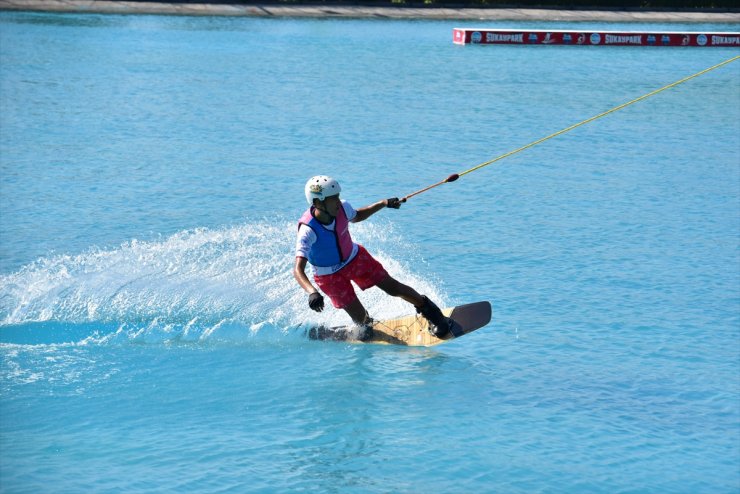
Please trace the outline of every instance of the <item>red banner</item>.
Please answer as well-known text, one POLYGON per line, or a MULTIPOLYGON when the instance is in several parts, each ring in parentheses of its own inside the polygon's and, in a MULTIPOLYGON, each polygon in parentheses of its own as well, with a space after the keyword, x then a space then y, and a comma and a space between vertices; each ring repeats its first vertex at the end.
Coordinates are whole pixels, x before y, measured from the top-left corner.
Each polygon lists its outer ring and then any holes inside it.
POLYGON ((740 47, 740 33, 688 32, 629 32, 597 31, 525 30, 519 30, 499 29, 495 30, 479 29, 455 28, 453 32, 453 42, 457 44, 491 44, 524 45, 622 46, 680 46, 703 47, 740 47))

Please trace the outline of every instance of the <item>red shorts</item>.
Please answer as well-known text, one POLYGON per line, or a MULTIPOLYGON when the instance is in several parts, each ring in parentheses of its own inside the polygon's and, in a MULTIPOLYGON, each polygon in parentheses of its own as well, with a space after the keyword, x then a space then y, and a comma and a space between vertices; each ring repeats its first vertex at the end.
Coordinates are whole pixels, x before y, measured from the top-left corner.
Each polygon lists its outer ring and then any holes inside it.
POLYGON ((354 281, 360 289, 365 290, 376 285, 389 275, 384 267, 374 258, 367 251, 364 247, 360 245, 357 255, 352 261, 337 272, 327 275, 314 276, 314 280, 322 291, 330 298, 335 308, 342 309, 355 301, 357 297, 351 282, 354 281))

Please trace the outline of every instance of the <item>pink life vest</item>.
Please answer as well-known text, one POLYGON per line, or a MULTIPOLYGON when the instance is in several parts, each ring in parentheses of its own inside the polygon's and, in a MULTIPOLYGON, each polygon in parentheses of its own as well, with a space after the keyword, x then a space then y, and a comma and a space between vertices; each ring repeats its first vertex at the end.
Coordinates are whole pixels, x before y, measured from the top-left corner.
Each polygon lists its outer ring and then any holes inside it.
POLYGON ((349 232, 349 223, 343 205, 339 209, 338 213, 335 219, 334 231, 328 229, 313 216, 314 206, 310 207, 301 217, 299 221, 299 228, 302 223, 313 230, 317 238, 316 242, 312 246, 308 256, 308 260, 312 265, 320 267, 327 267, 336 265, 349 259, 353 249, 353 241, 349 232))

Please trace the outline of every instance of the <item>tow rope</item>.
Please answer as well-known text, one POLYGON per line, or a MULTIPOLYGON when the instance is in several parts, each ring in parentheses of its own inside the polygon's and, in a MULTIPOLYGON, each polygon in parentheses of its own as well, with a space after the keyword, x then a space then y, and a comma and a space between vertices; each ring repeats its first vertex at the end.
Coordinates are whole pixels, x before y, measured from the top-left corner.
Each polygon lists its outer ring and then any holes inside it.
POLYGON ((658 89, 592 117, 587 119, 514 150, 459 173, 455 173, 441 181, 407 195, 400 200, 404 202, 411 198, 446 183, 453 182, 459 178, 508 157, 544 142, 586 124, 620 110, 626 107, 681 84, 732 62, 740 58, 739 55, 706 69, 658 89))

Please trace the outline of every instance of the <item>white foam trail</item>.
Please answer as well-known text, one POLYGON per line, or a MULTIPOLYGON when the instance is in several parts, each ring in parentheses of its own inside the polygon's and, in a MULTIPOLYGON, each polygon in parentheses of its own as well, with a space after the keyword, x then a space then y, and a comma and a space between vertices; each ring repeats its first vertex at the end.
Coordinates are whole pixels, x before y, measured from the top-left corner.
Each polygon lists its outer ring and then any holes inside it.
MULTIPOLYGON (((92 322, 118 323, 133 339, 160 334, 176 334, 179 339, 192 341, 227 333, 233 325, 255 332, 266 326, 285 329, 304 324, 345 324, 349 320, 343 312, 330 309, 318 314, 308 308, 305 295, 293 278, 291 271, 294 262, 295 222, 258 222, 217 230, 203 229, 183 231, 159 241, 129 241, 114 249, 93 249, 78 255, 64 255, 41 259, 11 274, 0 276, 0 325, 12 325, 48 321, 75 323, 92 322)), ((442 302, 440 292, 431 282, 412 272, 410 266, 423 267, 423 260, 413 247, 398 237, 389 224, 379 223, 352 225, 355 240, 367 246, 393 276, 442 302)), ((374 318, 384 318, 407 313, 411 309, 406 302, 388 296, 376 288, 358 294, 374 318)))

